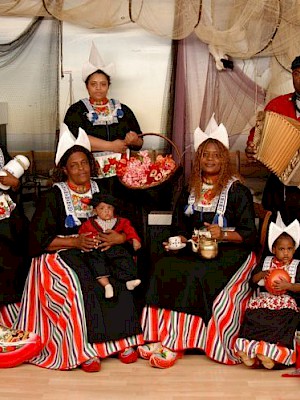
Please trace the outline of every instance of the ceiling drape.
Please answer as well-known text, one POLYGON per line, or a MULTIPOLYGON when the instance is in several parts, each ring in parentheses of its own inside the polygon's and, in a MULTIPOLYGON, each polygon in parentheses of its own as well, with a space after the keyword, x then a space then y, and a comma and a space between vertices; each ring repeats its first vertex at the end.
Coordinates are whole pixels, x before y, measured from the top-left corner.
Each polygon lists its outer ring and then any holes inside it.
POLYGON ((185 38, 194 32, 202 42, 209 44, 221 54, 226 54, 230 57, 248 59, 255 56, 276 56, 278 60, 285 68, 289 68, 290 62, 299 51, 300 39, 299 29, 300 19, 300 0, 171 0, 38 0, 7 0, 0 3, 0 15, 33 17, 42 16, 51 16, 57 19, 90 28, 111 28, 130 23, 135 23, 146 30, 158 35, 169 37, 176 40, 185 38))

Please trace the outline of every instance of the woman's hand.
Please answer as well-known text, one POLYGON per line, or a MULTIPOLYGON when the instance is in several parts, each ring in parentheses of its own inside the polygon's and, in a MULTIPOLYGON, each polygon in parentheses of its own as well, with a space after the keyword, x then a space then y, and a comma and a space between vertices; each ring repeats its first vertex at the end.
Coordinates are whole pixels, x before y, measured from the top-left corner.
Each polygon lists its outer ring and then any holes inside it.
POLYGON ((125 153, 128 147, 127 142, 126 144, 125 140, 117 139, 111 142, 112 151, 119 153, 125 153))
POLYGON ((207 231, 209 231, 211 235, 211 238, 214 239, 219 240, 223 239, 223 233, 220 226, 216 224, 210 224, 205 222, 204 224, 206 227, 207 231))
POLYGON ((20 183, 19 179, 14 176, 9 172, 5 170, 6 176, 0 176, 0 183, 4 185, 4 186, 8 186, 12 188, 15 191, 19 188, 20 184, 20 183))
POLYGON ((99 233, 97 238, 99 239, 99 245, 98 247, 102 250, 100 251, 105 251, 109 249, 111 247, 118 244, 122 244, 126 242, 126 235, 123 233, 119 233, 113 230, 109 229, 108 229, 103 233, 99 233))
POLYGON ((143 139, 135 132, 131 131, 127 133, 125 137, 125 142, 127 146, 142 146, 143 142, 143 139))
POLYGON ((99 247, 99 239, 96 237, 90 237, 88 233, 84 233, 86 234, 80 234, 74 238, 76 246, 74 247, 81 249, 81 250, 86 252, 90 251, 99 247))

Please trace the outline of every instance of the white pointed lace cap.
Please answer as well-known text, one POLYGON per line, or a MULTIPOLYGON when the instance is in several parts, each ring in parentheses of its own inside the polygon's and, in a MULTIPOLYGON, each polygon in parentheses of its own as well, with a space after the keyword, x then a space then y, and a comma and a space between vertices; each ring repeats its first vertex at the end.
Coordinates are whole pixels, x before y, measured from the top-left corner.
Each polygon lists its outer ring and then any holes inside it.
POLYGON ((218 125, 214 117, 215 114, 213 113, 207 126, 204 132, 202 131, 200 127, 197 127, 195 131, 194 132, 194 148, 196 152, 198 148, 200 144, 201 144, 206 140, 210 138, 218 140, 227 148, 229 148, 229 140, 227 131, 225 127, 222 123, 218 125))
POLYGON ((58 143, 55 160, 55 164, 57 165, 62 157, 65 153, 65 152, 75 145, 79 145, 85 148, 90 151, 91 151, 91 147, 89 139, 85 131, 81 128, 79 128, 79 133, 77 138, 75 138, 71 132, 66 124, 62 123, 60 129, 59 141, 58 143))
POLYGON ((85 82, 88 76, 100 69, 108 75, 111 76, 115 73, 115 67, 114 63, 111 63, 107 65, 105 65, 93 41, 92 44, 90 52, 89 61, 84 64, 82 70, 82 78, 84 82, 85 82))
POLYGON ((295 242, 295 248, 299 248, 300 236, 300 224, 298 220, 296 219, 290 224, 287 226, 283 223, 282 218, 280 213, 278 212, 277 216, 276 223, 271 222, 269 229, 268 240, 268 245, 270 252, 272 252, 272 248, 275 241, 283 232, 285 232, 291 236, 294 240, 295 242))

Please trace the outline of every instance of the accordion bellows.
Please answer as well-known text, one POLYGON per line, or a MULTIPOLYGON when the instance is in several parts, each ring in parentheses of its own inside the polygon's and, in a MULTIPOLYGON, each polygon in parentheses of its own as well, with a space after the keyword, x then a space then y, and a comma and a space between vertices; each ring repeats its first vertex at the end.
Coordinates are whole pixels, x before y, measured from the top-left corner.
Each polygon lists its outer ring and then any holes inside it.
POLYGON ((257 149, 256 158, 269 168, 285 185, 292 186, 300 186, 300 122, 293 119, 271 111, 262 111, 258 113, 255 129, 254 140, 257 149))

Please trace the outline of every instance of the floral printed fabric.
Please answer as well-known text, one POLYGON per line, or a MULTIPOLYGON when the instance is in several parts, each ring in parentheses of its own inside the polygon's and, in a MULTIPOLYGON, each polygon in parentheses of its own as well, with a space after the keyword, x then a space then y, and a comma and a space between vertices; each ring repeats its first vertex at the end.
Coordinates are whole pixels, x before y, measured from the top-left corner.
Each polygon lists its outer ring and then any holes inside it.
POLYGON ((263 292, 257 297, 250 300, 248 307, 250 309, 255 309, 266 308, 272 310, 279 310, 285 308, 293 309, 297 312, 298 310, 296 302, 292 297, 286 294, 280 295, 274 295, 267 292, 263 292))
POLYGON ((2 219, 9 218, 16 205, 12 200, 9 195, 5 194, 1 194, 0 197, 0 220, 2 219))

